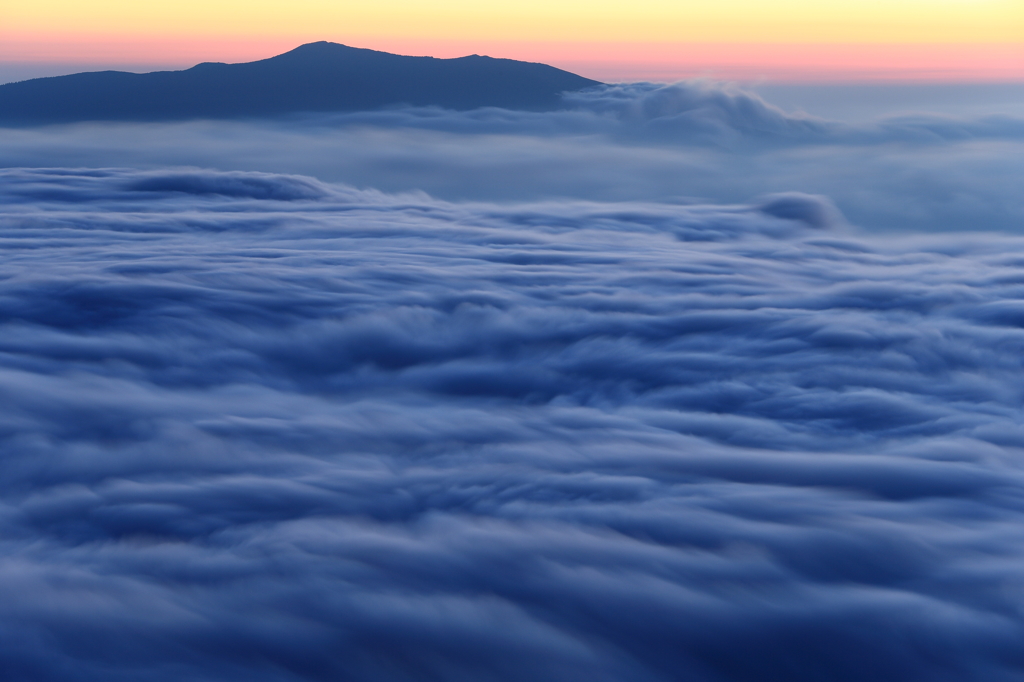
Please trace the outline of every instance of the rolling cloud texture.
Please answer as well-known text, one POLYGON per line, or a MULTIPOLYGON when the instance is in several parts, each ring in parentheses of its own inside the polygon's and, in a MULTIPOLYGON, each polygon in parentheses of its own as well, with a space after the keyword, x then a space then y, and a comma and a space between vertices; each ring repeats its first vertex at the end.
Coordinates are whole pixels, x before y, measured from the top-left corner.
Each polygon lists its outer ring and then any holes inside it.
POLYGON ((1021 121, 1008 118, 957 120, 923 116, 854 126, 786 114, 741 91, 704 84, 615 86, 590 92, 562 112, 403 110, 268 122, 59 127, 0 132, 0 473, 0 672, 10 682, 332 681, 943 682, 1012 682, 1024 674, 1024 379, 1024 239, 1019 230, 1021 121))
POLYGON ((0 234, 8 258, 0 268, 0 487, 0 656, 6 681, 345 680, 1018 680, 1024 668, 1024 476, 1021 471, 1024 334, 1024 238, 994 235, 858 236, 823 197, 792 193, 734 206, 596 202, 450 203, 418 194, 392 195, 292 176, 242 172, 9 169, 0 180, 0 234))
POLYGON ((831 197, 852 222, 872 231, 1019 231, 1024 221, 1020 159, 1024 157, 1024 119, 996 115, 965 118, 912 113, 868 123, 848 124, 785 112, 736 87, 694 82, 665 86, 638 84, 599 87, 567 96, 562 111, 528 112, 489 108, 460 112, 427 107, 262 120, 152 124, 93 124, 0 130, 0 167, 130 167, 153 169, 182 166, 314 176, 323 180, 391 192, 425 191, 435 197, 456 201, 510 201, 560 199, 740 204, 760 195, 797 190, 831 197))

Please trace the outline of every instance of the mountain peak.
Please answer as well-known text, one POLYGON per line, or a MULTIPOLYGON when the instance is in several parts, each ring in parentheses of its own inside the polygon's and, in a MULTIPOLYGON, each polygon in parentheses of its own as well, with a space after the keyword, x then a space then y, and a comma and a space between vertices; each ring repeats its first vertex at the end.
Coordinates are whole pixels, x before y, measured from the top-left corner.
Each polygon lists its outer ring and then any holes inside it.
POLYGON ((200 118, 253 118, 304 112, 332 112, 368 110, 397 106, 433 106, 462 110, 483 107, 540 110, 559 108, 562 92, 578 90, 599 83, 548 65, 474 55, 452 59, 404 56, 325 41, 308 43, 272 58, 240 64, 204 63, 183 71, 130 74, 119 72, 99 72, 25 81, 0 86, 0 122, 20 124, 52 123, 91 120, 158 120, 200 118))

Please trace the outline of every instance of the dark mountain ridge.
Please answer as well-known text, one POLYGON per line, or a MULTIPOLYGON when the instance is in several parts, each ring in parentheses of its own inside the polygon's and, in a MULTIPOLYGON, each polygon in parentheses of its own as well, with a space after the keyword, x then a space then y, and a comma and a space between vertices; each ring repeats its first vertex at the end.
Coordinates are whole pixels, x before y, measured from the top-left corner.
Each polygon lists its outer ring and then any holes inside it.
POLYGON ((432 106, 461 110, 488 107, 531 110, 550 110, 560 106, 560 93, 582 89, 600 83, 547 65, 474 55, 451 59, 405 56, 317 41, 268 59, 241 64, 203 63, 186 70, 140 74, 112 71, 82 73, 0 85, 0 123, 22 125, 99 120, 166 120, 200 118, 241 118, 278 116, 292 113, 371 110, 397 105, 432 106))

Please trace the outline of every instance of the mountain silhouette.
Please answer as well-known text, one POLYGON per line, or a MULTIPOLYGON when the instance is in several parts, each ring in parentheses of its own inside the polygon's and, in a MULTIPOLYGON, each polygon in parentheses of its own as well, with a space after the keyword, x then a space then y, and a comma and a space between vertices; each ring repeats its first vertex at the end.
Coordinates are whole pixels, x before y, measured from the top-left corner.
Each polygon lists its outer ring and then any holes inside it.
POLYGON ((0 123, 17 124, 61 123, 96 120, 172 120, 176 119, 272 117, 292 113, 370 110, 399 105, 434 106, 459 110, 489 107, 530 110, 549 110, 559 107, 560 93, 582 89, 598 82, 543 64, 474 55, 451 59, 405 56, 317 41, 268 59, 241 64, 203 63, 186 70, 138 74, 113 71, 93 72, 38 79, 0 85, 0 123))

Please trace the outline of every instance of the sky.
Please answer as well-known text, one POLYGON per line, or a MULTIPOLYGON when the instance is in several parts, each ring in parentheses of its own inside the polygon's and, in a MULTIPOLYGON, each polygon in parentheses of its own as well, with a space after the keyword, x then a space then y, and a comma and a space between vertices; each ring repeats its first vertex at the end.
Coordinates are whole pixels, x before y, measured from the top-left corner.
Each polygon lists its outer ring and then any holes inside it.
POLYGON ((401 53, 451 57, 474 53, 546 62, 604 81, 654 80, 663 82, 696 75, 736 80, 811 81, 1024 81, 1024 6, 1016 0, 835 0, 827 3, 804 0, 758 0, 597 2, 577 0, 472 2, 468 0, 384 0, 374 3, 316 0, 276 1, 197 0, 162 2, 44 0, 30 3, 3 0, 0 30, 0 76, 6 80, 101 67, 140 70, 187 67, 202 61, 248 61, 274 55, 306 42, 325 40, 401 53))

